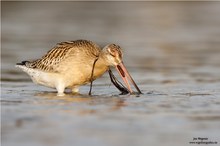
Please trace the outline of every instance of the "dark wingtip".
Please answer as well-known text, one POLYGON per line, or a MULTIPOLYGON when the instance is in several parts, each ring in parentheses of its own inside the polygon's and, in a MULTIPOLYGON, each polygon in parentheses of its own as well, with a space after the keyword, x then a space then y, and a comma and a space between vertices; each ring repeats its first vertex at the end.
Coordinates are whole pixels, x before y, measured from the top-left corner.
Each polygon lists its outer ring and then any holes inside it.
POLYGON ((23 61, 20 63, 16 63, 16 65, 26 65, 27 62, 30 62, 28 61, 23 61))

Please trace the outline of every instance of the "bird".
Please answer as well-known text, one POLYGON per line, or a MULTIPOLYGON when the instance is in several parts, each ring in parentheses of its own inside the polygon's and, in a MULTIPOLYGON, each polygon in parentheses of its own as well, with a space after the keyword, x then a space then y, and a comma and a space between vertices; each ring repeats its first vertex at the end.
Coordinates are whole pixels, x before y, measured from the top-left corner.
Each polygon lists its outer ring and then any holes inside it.
POLYGON ((120 46, 115 44, 110 44, 106 45, 103 49, 95 43, 89 40, 76 40, 72 41, 67 41, 58 43, 50 50, 44 55, 40 59, 25 61, 18 63, 14 66, 19 68, 23 71, 28 74, 34 83, 48 87, 57 89, 57 96, 61 96, 65 95, 65 89, 71 89, 73 93, 79 93, 79 86, 90 83, 94 80, 102 76, 110 67, 114 66, 122 78, 128 89, 129 93, 133 93, 129 81, 134 85, 137 90, 142 93, 131 76, 128 72, 122 60, 123 55, 122 50, 120 46))

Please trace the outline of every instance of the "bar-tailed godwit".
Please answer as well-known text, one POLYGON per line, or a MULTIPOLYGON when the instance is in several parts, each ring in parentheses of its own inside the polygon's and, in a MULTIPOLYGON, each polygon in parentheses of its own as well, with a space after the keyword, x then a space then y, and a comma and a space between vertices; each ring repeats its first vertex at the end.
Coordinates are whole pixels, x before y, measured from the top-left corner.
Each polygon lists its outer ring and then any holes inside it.
POLYGON ((102 49, 97 45, 91 41, 85 40, 77 40, 75 41, 71 41, 58 43, 57 45, 45 54, 42 58, 32 61, 22 61, 21 63, 17 63, 16 66, 20 68, 30 76, 34 83, 42 85, 53 88, 56 88, 58 95, 64 95, 65 88, 71 88, 73 93, 78 92, 79 86, 89 83, 104 74, 108 70, 110 66, 114 66, 117 70, 121 76, 131 94, 133 92, 129 84, 129 80, 135 87, 140 94, 141 92, 137 85, 129 74, 122 61, 122 51, 120 46, 113 44, 107 45, 102 49))

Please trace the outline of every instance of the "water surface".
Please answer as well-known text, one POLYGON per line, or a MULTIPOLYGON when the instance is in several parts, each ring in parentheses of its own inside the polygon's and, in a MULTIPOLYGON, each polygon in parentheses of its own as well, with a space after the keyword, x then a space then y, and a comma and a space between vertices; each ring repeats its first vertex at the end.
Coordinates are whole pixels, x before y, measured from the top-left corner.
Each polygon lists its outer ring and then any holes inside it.
POLYGON ((196 137, 204 137, 211 141, 220 143, 220 75, 220 31, 219 27, 220 3, 216 2, 2 2, 2 36, 1 55, 2 59, 1 68, 1 133, 3 146, 29 146, 60 145, 65 146, 74 145, 87 146, 85 145, 107 146, 118 145, 122 146, 147 145, 175 145, 184 146, 189 144, 196 137), (14 67, 15 63, 23 60, 39 58, 57 43, 64 40, 89 39, 103 46, 109 43, 119 44, 124 49, 124 63, 144 94, 139 96, 131 95, 119 95, 119 91, 111 84, 107 73, 94 82, 92 96, 88 96, 89 85, 81 87, 79 96, 68 93, 62 97, 57 97, 55 90, 33 84, 27 75, 14 67))

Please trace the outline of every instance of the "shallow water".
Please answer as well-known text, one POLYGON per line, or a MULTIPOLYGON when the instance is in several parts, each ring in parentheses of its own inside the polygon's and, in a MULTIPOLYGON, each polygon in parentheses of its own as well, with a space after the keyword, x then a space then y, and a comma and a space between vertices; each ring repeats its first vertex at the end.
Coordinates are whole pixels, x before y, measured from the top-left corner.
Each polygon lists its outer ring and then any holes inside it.
POLYGON ((1 68, 1 133, 3 146, 27 146, 60 145, 64 146, 75 145, 86 145, 107 146, 118 145, 122 146, 145 145, 175 145, 186 146, 196 138, 201 137, 206 138, 210 141, 220 143, 219 133, 220 123, 220 41, 220 22, 219 18, 220 12, 220 2, 50 2, 2 2, 2 38, 1 55, 2 59, 1 68), (39 58, 58 42, 68 40, 83 39, 92 40, 103 46, 109 43, 119 44, 124 50, 124 62, 133 77, 143 93, 139 96, 131 95, 119 95, 119 91, 111 84, 107 73, 94 82, 92 96, 88 96, 89 85, 81 87, 79 95, 73 95, 69 93, 62 97, 57 97, 55 90, 33 84, 27 75, 14 67, 15 63, 23 60, 39 58))

